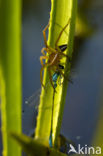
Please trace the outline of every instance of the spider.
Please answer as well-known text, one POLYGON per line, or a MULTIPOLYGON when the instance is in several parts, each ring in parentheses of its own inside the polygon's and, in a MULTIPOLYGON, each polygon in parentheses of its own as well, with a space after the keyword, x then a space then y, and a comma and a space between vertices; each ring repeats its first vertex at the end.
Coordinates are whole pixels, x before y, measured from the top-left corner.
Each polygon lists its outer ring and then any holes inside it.
POLYGON ((43 83, 42 73, 45 67, 46 69, 46 66, 49 74, 49 78, 52 86, 54 90, 55 90, 55 89, 52 78, 52 73, 50 72, 54 71, 52 72, 58 71, 64 78, 68 80, 68 79, 61 70, 59 66, 60 64, 60 60, 64 57, 68 58, 70 60, 69 56, 63 53, 67 48, 67 44, 62 45, 58 46, 58 43, 61 37, 63 32, 67 27, 69 25, 70 19, 61 31, 55 43, 55 48, 50 47, 47 43, 46 34, 46 30, 48 29, 49 25, 49 24, 44 28, 43 33, 45 47, 43 48, 42 48, 41 52, 43 55, 44 56, 40 56, 40 61, 42 66, 40 72, 40 80, 43 87, 45 88, 44 84, 43 83), (47 61, 44 65, 43 60, 47 60, 47 61), (46 51, 48 55, 45 54, 46 51))

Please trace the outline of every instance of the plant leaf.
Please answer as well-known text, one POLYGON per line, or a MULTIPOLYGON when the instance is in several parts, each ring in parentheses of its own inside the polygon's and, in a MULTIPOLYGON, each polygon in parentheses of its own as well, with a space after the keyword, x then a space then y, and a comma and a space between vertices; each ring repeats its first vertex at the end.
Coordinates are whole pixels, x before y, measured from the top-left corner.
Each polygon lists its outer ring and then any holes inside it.
POLYGON ((21 96, 22 95, 21 80, 21 38, 20 34, 21 30, 20 31, 21 23, 21 1, 19 0, 1 0, 0 3, 0 86, 1 106, 1 115, 2 129, 3 149, 3 156, 20 156, 21 154, 21 150, 19 146, 8 136, 8 132, 11 131, 21 132, 21 103, 22 101, 21 96))
MULTIPOLYGON (((76 11, 77 5, 77 0, 51 0, 51 4, 52 4, 51 8, 50 17, 50 24, 48 42, 49 46, 50 46, 53 48, 55 48, 55 43, 57 39, 60 32, 67 23, 69 19, 70 20, 70 24, 69 25, 66 29, 62 35, 58 44, 59 45, 67 44, 68 42, 68 47, 66 53, 70 58, 72 55, 73 44, 73 40, 75 28, 76 11)), ((44 89, 42 89, 40 100, 39 112, 37 120, 37 125, 36 129, 35 138, 39 138, 44 139, 47 144, 49 144, 49 140, 51 128, 52 109, 53 101, 53 89, 50 83, 49 84, 44 91, 44 89)), ((65 100, 66 95, 67 87, 68 82, 65 80, 63 81, 63 85, 59 86, 56 88, 57 93, 55 93, 53 116, 53 144, 56 145, 57 139, 60 132, 61 123, 62 121, 63 111, 65 100)), ((70 64, 67 60, 63 58, 62 62, 63 61, 65 65, 65 70, 64 74, 67 75, 69 74, 70 70, 70 64)), ((49 78, 47 70, 45 68, 44 77, 44 85, 48 84, 49 80, 49 78)))
POLYGON ((29 154, 31 156, 41 156, 39 155, 45 156, 49 156, 47 155, 52 156, 66 156, 66 155, 62 153, 55 149, 51 148, 50 148, 47 146, 42 144, 42 141, 36 139, 32 139, 32 138, 26 136, 26 135, 14 133, 11 133, 11 136, 21 145, 25 152, 29 154))

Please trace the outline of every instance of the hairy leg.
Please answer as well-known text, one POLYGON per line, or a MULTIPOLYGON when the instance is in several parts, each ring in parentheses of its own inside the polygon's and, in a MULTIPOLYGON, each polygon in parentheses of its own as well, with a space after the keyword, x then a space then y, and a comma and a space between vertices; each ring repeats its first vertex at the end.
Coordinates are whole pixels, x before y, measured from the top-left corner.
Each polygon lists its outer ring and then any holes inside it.
POLYGON ((68 62, 71 62, 71 58, 67 55, 63 53, 61 53, 59 54, 65 57, 70 61, 68 62))
POLYGON ((52 86, 55 92, 55 90, 54 85, 52 80, 52 76, 50 67, 48 67, 49 78, 52 86))
POLYGON ((48 50, 44 47, 43 47, 41 51, 41 53, 45 56, 46 55, 44 51, 48 50))
POLYGON ((43 32, 44 42, 46 47, 48 47, 47 43, 46 34, 46 30, 47 30, 49 26, 49 22, 48 25, 44 28, 43 32))
POLYGON ((73 83, 72 80, 65 76, 65 75, 59 68, 57 69, 64 78, 65 79, 70 82, 73 83))
POLYGON ((40 60, 42 67, 44 65, 43 60, 48 59, 48 56, 44 55, 46 56, 40 56, 40 60))
POLYGON ((70 18, 67 23, 61 31, 56 41, 55 46, 57 49, 58 47, 58 43, 61 37, 63 32, 69 24, 70 22, 70 18))

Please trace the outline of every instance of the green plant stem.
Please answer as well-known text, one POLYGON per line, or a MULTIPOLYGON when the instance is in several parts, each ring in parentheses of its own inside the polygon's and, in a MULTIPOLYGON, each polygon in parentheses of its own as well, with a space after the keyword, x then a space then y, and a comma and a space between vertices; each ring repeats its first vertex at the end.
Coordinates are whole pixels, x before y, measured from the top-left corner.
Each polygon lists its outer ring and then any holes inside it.
POLYGON ((56 149, 52 148, 48 148, 50 147, 44 145, 40 142, 37 140, 35 140, 29 137, 24 135, 25 134, 20 134, 20 135, 16 133, 11 133, 11 135, 22 147, 25 152, 30 156, 67 156, 66 154, 62 153, 56 149))
MULTIPOLYGON (((73 40, 75 28, 76 11, 77 5, 77 0, 51 0, 52 8, 51 6, 50 21, 50 26, 49 31, 48 44, 53 48, 55 48, 55 43, 57 39, 59 34, 62 29, 67 23, 70 18, 70 23, 68 27, 66 29, 59 41, 59 45, 67 44, 68 42, 68 47, 66 53, 70 58, 72 56, 73 40)), ((46 86, 46 90, 42 89, 40 100, 39 112, 37 120, 37 125, 36 129, 35 138, 41 139, 45 140, 43 141, 48 144, 49 139, 50 135, 51 127, 52 109, 53 99, 53 88, 52 88, 50 83, 47 85, 49 81, 47 70, 45 70, 44 75, 44 85, 46 86)), ((62 119, 64 106, 67 89, 68 83, 66 80, 63 80, 63 85, 57 87, 56 89, 57 93, 55 93, 54 105, 53 116, 53 143, 55 147, 56 145, 58 136, 60 132, 60 130, 62 119)), ((64 74, 67 76, 69 74, 70 70, 70 64, 67 60, 63 58, 62 62, 63 62, 65 66, 65 69, 64 74)))
POLYGON ((3 156, 20 156, 21 154, 21 149, 14 140, 10 138, 11 137, 7 134, 11 131, 14 131, 20 133, 21 131, 21 104, 22 100, 21 97, 22 93, 21 82, 21 34, 20 36, 21 30, 21 1, 19 0, 1 0, 0 3, 0 86, 1 106, 1 116, 2 128, 3 148, 3 156))

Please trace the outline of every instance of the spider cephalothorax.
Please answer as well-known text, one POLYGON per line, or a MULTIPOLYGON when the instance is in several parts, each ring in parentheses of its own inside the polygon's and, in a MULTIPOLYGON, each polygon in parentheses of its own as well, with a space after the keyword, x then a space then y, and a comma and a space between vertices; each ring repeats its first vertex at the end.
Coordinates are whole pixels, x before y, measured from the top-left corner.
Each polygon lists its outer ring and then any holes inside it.
POLYGON ((49 25, 49 24, 47 25, 43 31, 43 34, 45 46, 46 47, 42 48, 41 52, 43 55, 44 56, 40 56, 40 61, 42 66, 40 72, 40 78, 42 86, 44 87, 42 79, 42 73, 45 67, 46 69, 46 66, 49 74, 49 77, 51 84, 55 91, 55 88, 53 84, 52 77, 52 71, 54 72, 58 71, 63 77, 67 79, 66 77, 61 70, 59 66, 61 62, 61 59, 64 57, 68 58, 70 60, 68 56, 69 55, 67 55, 63 53, 67 48, 67 44, 62 45, 58 46, 58 43, 61 36, 63 32, 66 28, 68 26, 70 19, 68 22, 61 31, 57 39, 55 44, 55 48, 50 47, 47 43, 46 36, 46 30, 48 29, 49 25), (44 65, 43 60, 47 60, 45 64, 44 65), (46 51, 48 55, 45 54, 46 51))

